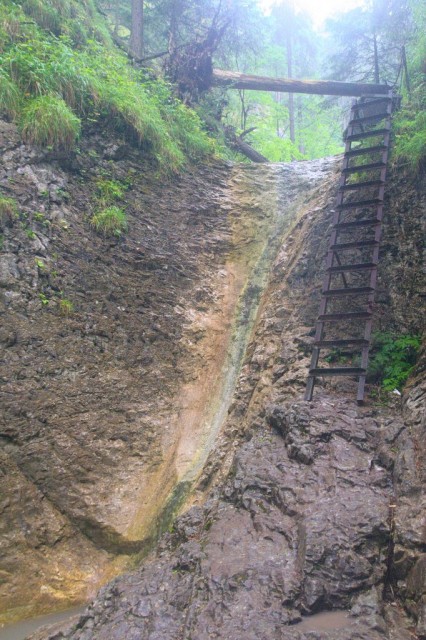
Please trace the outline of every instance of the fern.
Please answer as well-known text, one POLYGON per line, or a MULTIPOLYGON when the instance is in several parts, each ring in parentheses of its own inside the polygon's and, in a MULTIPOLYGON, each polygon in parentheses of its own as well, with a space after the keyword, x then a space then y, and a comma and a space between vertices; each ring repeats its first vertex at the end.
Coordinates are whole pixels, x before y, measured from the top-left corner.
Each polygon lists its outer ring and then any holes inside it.
POLYGON ((375 333, 373 337, 372 355, 368 370, 368 376, 370 381, 381 385, 385 391, 391 391, 395 389, 401 390, 413 369, 417 360, 417 356, 421 343, 420 335, 409 335, 395 336, 393 333, 375 333))

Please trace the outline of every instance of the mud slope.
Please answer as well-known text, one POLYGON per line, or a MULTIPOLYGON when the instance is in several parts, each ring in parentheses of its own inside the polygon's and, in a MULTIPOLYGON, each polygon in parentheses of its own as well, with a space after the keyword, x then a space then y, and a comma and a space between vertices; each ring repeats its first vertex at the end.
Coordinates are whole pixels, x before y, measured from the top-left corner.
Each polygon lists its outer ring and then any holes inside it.
MULTIPOLYGON (((249 346, 227 420, 200 479, 192 508, 176 520, 173 528, 137 571, 116 579, 105 587, 71 630, 50 634, 47 630, 35 637, 76 640, 203 640, 209 638, 233 640, 409 640, 426 637, 425 592, 425 410, 426 388, 423 359, 403 396, 387 406, 371 400, 364 408, 355 406, 353 381, 319 387, 312 403, 302 401, 314 317, 317 309, 323 257, 332 216, 334 185, 326 182, 300 210, 300 217, 281 248, 264 296, 253 340, 249 346), (343 612, 317 618, 314 614, 333 610, 343 612)), ((424 315, 422 306, 425 290, 421 273, 426 183, 396 174, 389 193, 376 326, 383 330, 421 331, 424 315)))
POLYGON ((0 257, 1 362, 0 367, 2 414, 0 426, 2 489, 1 506, 0 619, 11 620, 85 601, 109 578, 138 560, 167 526, 202 470, 227 413, 271 267, 286 231, 319 184, 333 172, 333 162, 324 161, 284 167, 232 167, 218 163, 190 170, 178 178, 159 177, 137 152, 117 141, 94 136, 82 141, 80 153, 74 157, 53 157, 22 145, 13 126, 3 122, 0 131, 3 162, 0 172, 1 193, 17 199, 19 214, 2 219, 3 248, 0 257), (125 192, 115 203, 127 210, 129 229, 118 239, 96 234, 89 220, 100 205, 101 190, 111 180, 118 181, 125 192))

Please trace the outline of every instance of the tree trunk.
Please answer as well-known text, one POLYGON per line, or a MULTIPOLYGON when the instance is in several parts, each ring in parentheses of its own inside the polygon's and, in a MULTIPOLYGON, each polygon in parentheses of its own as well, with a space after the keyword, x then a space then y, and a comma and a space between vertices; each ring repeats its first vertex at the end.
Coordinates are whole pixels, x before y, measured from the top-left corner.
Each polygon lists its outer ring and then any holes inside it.
POLYGON ((262 163, 269 162, 267 158, 262 155, 254 149, 247 143, 242 140, 240 136, 236 136, 233 142, 235 148, 241 153, 247 157, 254 162, 258 163, 262 163))
POLYGON ((254 130, 254 127, 245 131, 239 136, 237 136, 233 127, 229 126, 223 128, 226 144, 231 148, 239 152, 247 157, 254 162, 261 163, 269 162, 268 159, 254 149, 247 143, 243 139, 244 136, 254 130))
POLYGON ((378 52, 377 37, 375 32, 373 36, 374 48, 374 80, 376 84, 379 84, 380 80, 379 67, 379 61, 378 52))
POLYGON ((132 0, 131 9, 131 33, 129 45, 129 49, 132 56, 139 60, 143 59, 144 41, 144 7, 143 0, 132 0))
POLYGON ((251 75, 247 75, 236 72, 226 71, 214 69, 212 75, 212 84, 215 86, 227 86, 231 88, 238 89, 271 91, 287 93, 299 93, 321 95, 354 96, 373 95, 386 96, 391 88, 387 85, 378 84, 352 83, 332 81, 304 80, 299 80, 279 78, 273 78, 251 75))
MULTIPOLYGON (((288 103, 289 113, 290 137, 291 142, 295 144, 295 116, 294 101, 294 97, 293 93, 288 93, 289 99, 288 103)), ((291 33, 288 33, 287 38, 287 69, 288 77, 292 79, 292 52, 291 33)))
POLYGON ((298 128, 299 150, 301 154, 305 154, 305 146, 303 142, 303 114, 304 116, 302 99, 299 94, 297 97, 297 112, 298 128))

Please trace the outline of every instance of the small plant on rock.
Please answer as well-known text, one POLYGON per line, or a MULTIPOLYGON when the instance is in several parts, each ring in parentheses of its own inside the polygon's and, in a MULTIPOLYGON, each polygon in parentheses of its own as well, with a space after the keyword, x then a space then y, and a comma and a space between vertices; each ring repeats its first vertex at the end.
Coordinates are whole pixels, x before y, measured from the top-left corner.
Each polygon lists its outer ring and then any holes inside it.
POLYGON ((105 236, 114 236, 118 237, 127 230, 127 220, 125 211, 121 208, 116 206, 110 206, 101 210, 94 215, 91 220, 91 224, 95 230, 101 233, 105 236))
POLYGON ((98 196, 100 202, 108 203, 118 199, 122 198, 127 187, 120 182, 112 179, 99 178, 96 183, 98 196))
POLYGON ((0 196, 0 221, 1 225, 11 223, 18 215, 18 210, 17 205, 14 199, 12 198, 0 196))
POLYGON ((62 315, 66 317, 70 316, 74 311, 74 306, 72 302, 68 299, 66 298, 62 298, 59 302, 59 310, 61 314, 62 315))

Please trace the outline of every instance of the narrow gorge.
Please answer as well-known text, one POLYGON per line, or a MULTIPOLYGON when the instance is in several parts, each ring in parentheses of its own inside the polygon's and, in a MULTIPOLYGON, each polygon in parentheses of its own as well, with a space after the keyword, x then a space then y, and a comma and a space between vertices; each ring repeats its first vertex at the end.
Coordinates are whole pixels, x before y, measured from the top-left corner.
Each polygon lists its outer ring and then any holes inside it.
MULTIPOLYGON (((1 468, 0 619, 4 624, 93 601, 67 623, 34 632, 33 640, 203 640, 209 638, 233 640, 409 640, 426 637, 425 400, 424 351, 402 396, 370 397, 363 408, 355 404, 356 382, 348 379, 318 384, 312 403, 303 398, 341 162, 340 156, 311 161, 253 165, 211 160, 171 177, 159 176, 137 149, 117 139, 92 133, 81 139, 79 154, 62 155, 23 144, 14 124, 0 122, 0 143, 3 153, 0 187, 19 204, 19 216, 2 216, 3 247, 0 256, 1 363, 1 468), (120 197, 128 216, 128 231, 116 239, 95 232, 89 221, 101 189, 110 181, 124 186, 120 197)), ((414 179, 394 164, 388 190, 375 319, 377 330, 419 334, 424 330, 425 279, 422 271, 426 207, 426 185, 423 173, 414 179)))

